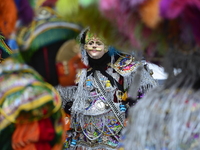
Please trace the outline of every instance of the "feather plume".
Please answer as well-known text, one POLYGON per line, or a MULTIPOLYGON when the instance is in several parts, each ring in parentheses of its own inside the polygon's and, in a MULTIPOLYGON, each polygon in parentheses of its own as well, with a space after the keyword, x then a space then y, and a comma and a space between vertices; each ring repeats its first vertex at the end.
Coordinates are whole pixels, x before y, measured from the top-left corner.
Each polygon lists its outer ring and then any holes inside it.
MULTIPOLYGON (((36 1, 35 0, 28 0, 28 1, 31 7, 34 9, 34 8, 36 8, 36 1)), ((18 1, 18 0, 17 0, 18 1)), ((20 1, 20 0, 19 1, 20 1)))
POLYGON ((79 4, 83 7, 87 7, 91 5, 92 5, 92 4, 97 2, 97 0, 79 0, 79 4))
POLYGON ((149 1, 147 0, 126 0, 124 1, 128 1, 129 5, 132 7, 134 7, 141 4, 146 1, 149 1))
POLYGON ((55 8, 60 15, 66 18, 69 18, 69 16, 73 17, 75 14, 76 16, 79 10, 79 5, 78 0, 72 0, 74 1, 70 0, 58 0, 55 5, 55 8))
POLYGON ((142 4, 139 7, 139 11, 142 21, 149 27, 155 29, 157 27, 161 20, 161 18, 159 14, 159 4, 160 0, 150 0, 146 1, 142 4))
MULTIPOLYGON (((183 0, 179 6, 180 0, 114 0, 106 0, 92 1, 82 1, 76 0, 72 1, 66 0, 58 0, 57 4, 62 1, 64 2, 55 8, 64 16, 67 21, 73 22, 82 25, 84 29, 89 26, 91 31, 96 33, 103 37, 107 40, 108 45, 111 45, 123 51, 130 52, 134 50, 144 51, 145 50, 152 51, 159 56, 163 56, 169 47, 169 43, 176 43, 181 36, 180 27, 180 23, 174 23, 173 24, 174 20, 170 20, 176 18, 175 21, 179 21, 177 18, 185 8, 186 4, 191 5, 197 4, 199 9, 198 0, 183 0), (68 6, 68 10, 67 8, 63 6, 68 6), (178 3, 178 6, 174 5, 178 3), (86 4, 84 6, 83 2, 86 4), (164 20, 165 19, 170 19, 168 20, 164 20), (163 17, 163 21, 161 17, 163 17)), ((189 25, 198 33, 198 27, 189 25)), ((195 37, 198 39, 198 36, 195 37)))
POLYGON ((165 18, 169 19, 173 19, 178 17, 186 10, 188 6, 192 7, 196 7, 199 11, 200 9, 200 1, 198 0, 180 0, 182 1, 178 0, 161 0, 160 4, 160 8, 161 16, 163 16, 165 18))
MULTIPOLYGON (((141 46, 139 41, 133 33, 135 32, 136 28, 136 17, 134 13, 128 13, 125 11, 126 9, 127 8, 123 7, 125 5, 122 5, 121 1, 117 0, 108 0, 110 1, 105 0, 101 0, 99 6, 100 4, 100 10, 104 17, 108 19, 113 26, 115 26, 115 27, 121 35, 119 37, 118 35, 118 39, 120 37, 121 38, 121 42, 119 43, 126 43, 130 45, 130 47, 134 47, 134 48, 138 49, 142 48, 139 46, 141 46), (128 41, 130 42, 127 42, 128 41)), ((122 49, 124 48, 126 47, 122 47, 122 49)), ((126 44, 121 44, 124 45, 126 44)))
POLYGON ((20 0, 20 2, 18 8, 18 18, 22 21, 23 25, 28 25, 33 20, 34 16, 34 12, 33 8, 32 8, 27 0, 20 0))
MULTIPOLYGON (((123 42, 127 40, 128 39, 123 39, 124 35, 118 31, 116 27, 113 26, 108 20, 104 18, 102 14, 99 12, 97 3, 93 3, 87 7, 82 7, 79 5, 75 5, 77 9, 71 9, 71 5, 68 10, 63 13, 62 14, 62 15, 67 21, 79 24, 84 28, 90 27, 90 31, 95 33, 97 34, 106 40, 106 43, 108 43, 108 45, 112 45, 118 48, 119 49, 124 49, 126 43, 126 47, 130 46, 130 44, 127 44, 129 42, 123 42), (122 38, 117 38, 117 37, 121 37, 122 38), (73 11, 68 11, 71 10, 73 11)), ((56 11, 57 9, 59 13, 60 12, 62 11, 61 6, 60 8, 57 4, 56 11)), ((60 0, 57 2, 58 4, 60 0)), ((63 6, 64 4, 60 5, 63 6)))
POLYGON ((193 33, 195 37, 195 39, 199 46, 200 46, 200 27, 199 29, 200 25, 200 18, 199 20, 200 13, 200 9, 196 8, 198 7, 193 7, 189 6, 185 9, 185 13, 184 14, 186 22, 189 22, 192 28, 193 33))
POLYGON ((173 19, 179 16, 183 10, 186 4, 186 1, 188 0, 181 0, 183 1, 177 0, 161 0, 160 4, 160 8, 161 16, 165 18, 168 18, 173 19))
POLYGON ((200 1, 196 0, 185 0, 181 1, 175 0, 162 0, 160 4, 160 11, 162 16, 167 19, 175 19, 179 18, 180 20, 180 26, 181 28, 184 21, 184 29, 185 28, 189 28, 187 27, 185 27, 185 24, 191 28, 192 28, 193 33, 192 32, 189 34, 193 34, 197 43, 198 44, 200 44, 200 28, 199 30, 200 23, 199 19, 200 11, 200 1))

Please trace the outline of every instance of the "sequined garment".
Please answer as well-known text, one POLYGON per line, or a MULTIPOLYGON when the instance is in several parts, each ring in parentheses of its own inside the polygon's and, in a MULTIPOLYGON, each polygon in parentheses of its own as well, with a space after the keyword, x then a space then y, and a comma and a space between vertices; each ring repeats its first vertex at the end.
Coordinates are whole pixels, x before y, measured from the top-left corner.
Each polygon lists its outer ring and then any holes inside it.
MULTIPOLYGON (((125 118, 125 114, 129 106, 123 102, 127 99, 127 89, 130 85, 139 66, 143 66, 144 64, 140 62, 134 61, 134 57, 127 55, 122 55, 114 64, 108 63, 105 72, 114 78, 115 84, 112 85, 108 77, 99 70, 95 70, 90 74, 88 75, 92 68, 86 70, 82 70, 78 73, 76 82, 78 86, 66 88, 62 87, 57 88, 60 93, 63 100, 63 105, 67 105, 67 102, 72 101, 73 103, 71 110, 71 127, 72 129, 69 136, 66 140, 65 147, 67 149, 72 149, 76 147, 80 147, 88 149, 117 149, 120 138, 120 133, 124 126, 125 118), (122 89, 120 89, 118 84, 122 85, 122 89), (72 93, 72 89, 77 89, 75 90, 72 93)), ((142 74, 142 80, 140 84, 139 90, 143 92, 147 91, 148 88, 156 86, 156 82, 151 76, 149 72, 143 67, 142 74)))

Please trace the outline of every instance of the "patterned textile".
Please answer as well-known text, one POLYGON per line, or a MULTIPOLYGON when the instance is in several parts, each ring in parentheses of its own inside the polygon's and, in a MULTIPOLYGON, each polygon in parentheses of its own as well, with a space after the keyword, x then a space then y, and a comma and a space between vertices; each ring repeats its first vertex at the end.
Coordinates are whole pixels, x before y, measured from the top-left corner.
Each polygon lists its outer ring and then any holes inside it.
POLYGON ((46 150, 61 149, 63 145, 63 132, 64 128, 63 119, 63 115, 61 109, 61 101, 59 95, 53 87, 44 81, 40 75, 30 67, 27 65, 19 62, 14 58, 8 58, 0 65, 0 80, 1 84, 0 89, 0 137, 5 137, 0 139, 0 146, 2 150, 14 149, 27 150, 33 150, 44 149, 46 150))

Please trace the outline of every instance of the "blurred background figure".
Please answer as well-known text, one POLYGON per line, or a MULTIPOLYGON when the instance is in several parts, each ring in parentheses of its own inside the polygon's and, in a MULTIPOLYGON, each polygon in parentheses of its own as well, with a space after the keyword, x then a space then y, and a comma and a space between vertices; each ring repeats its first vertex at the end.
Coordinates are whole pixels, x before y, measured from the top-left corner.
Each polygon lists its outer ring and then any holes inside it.
MULTIPOLYGON (((63 20, 58 16, 54 10, 48 7, 40 7, 36 12, 36 16, 35 18, 27 28, 27 26, 23 26, 18 30, 17 35, 17 40, 20 50, 23 51, 23 57, 29 65, 30 65, 40 73, 44 78, 47 81, 54 86, 58 85, 58 78, 56 66, 56 59, 57 53, 62 44, 67 41, 71 39, 75 39, 80 31, 81 27, 77 25, 72 23, 67 22, 63 20)), ((75 52, 78 53, 78 51, 75 52)), ((71 51, 73 50, 68 50, 71 51)))
POLYGON ((23 60, 19 53, 14 53, 3 61, 0 66, 0 80, 1 84, 0 89, 0 135, 1 139, 0 142, 2 150, 15 149, 19 149, 23 150, 52 149, 62 149, 63 145, 63 136, 64 124, 63 115, 61 109, 61 100, 59 95, 53 87, 53 86, 44 81, 41 75, 40 75, 31 67, 26 64, 23 60))
POLYGON ((79 71, 81 69, 87 67, 82 63, 81 59, 81 55, 79 47, 79 45, 75 39, 71 39, 71 40, 66 41, 59 49, 56 56, 56 65, 58 77, 59 85, 63 86, 71 86, 75 85, 75 81, 76 75, 79 71))
MULTIPOLYGON (((16 40, 18 44, 18 51, 12 51, 4 42, 1 38, 1 44, 2 58, 7 57, 1 66, 0 76, 1 80, 0 93, 0 110, 1 114, 0 121, 1 122, 0 129, 0 136, 4 137, 0 142, 3 150, 12 149, 34 149, 32 150, 41 149, 56 149, 54 150, 62 149, 65 135, 65 123, 64 121, 65 115, 61 108, 62 102, 59 95, 53 86, 64 83, 60 82, 58 65, 56 65, 56 61, 57 53, 62 44, 71 39, 75 39, 81 28, 77 25, 65 21, 58 17, 54 10, 48 7, 40 7, 35 13, 35 17, 28 25, 20 24, 15 32, 16 40), (10 53, 14 53, 10 56, 9 56, 10 53)), ((64 60, 70 62, 71 58, 76 57, 75 64, 80 61, 80 55, 77 50, 64 60)), ((74 51, 72 49, 64 49, 67 51, 74 51)), ((78 65, 77 69, 83 67, 78 65)))
POLYGON ((151 91, 153 94, 149 93, 142 99, 146 103, 139 102, 134 108, 130 109, 129 114, 128 121, 128 125, 123 132, 122 144, 120 150, 127 149, 138 150, 142 149, 151 150, 161 150, 165 149, 170 150, 179 150, 177 149, 186 150, 190 149, 194 150, 198 150, 200 146, 198 142, 200 132, 199 128, 200 120, 198 115, 200 111, 199 106, 199 100, 200 78, 199 69, 197 69, 200 64, 199 60, 200 56, 200 51, 198 50, 195 51, 191 48, 192 49, 187 51, 190 53, 183 53, 182 51, 178 50, 169 53, 166 58, 164 68, 166 68, 169 75, 163 85, 154 89, 151 91), (182 71, 176 72, 172 71, 175 69, 182 71))

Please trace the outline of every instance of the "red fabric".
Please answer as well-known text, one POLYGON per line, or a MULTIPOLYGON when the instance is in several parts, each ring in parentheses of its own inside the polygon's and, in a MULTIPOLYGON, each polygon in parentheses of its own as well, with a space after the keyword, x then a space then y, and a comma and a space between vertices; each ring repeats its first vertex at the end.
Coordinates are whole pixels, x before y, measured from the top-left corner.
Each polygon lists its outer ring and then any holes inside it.
POLYGON ((55 138, 55 133, 54 128, 50 119, 48 118, 46 119, 42 119, 44 120, 39 121, 39 126, 40 132, 39 141, 49 141, 53 140, 54 136, 55 138))
POLYGON ((51 147, 49 142, 52 141, 55 136, 55 133, 54 128, 50 119, 46 118, 48 119, 44 119, 40 121, 39 122, 39 128, 40 132, 39 141, 41 142, 37 142, 35 145, 37 150, 51 150, 51 147))
POLYGON ((47 142, 39 142, 35 144, 36 150, 51 150, 51 147, 49 143, 47 142))

